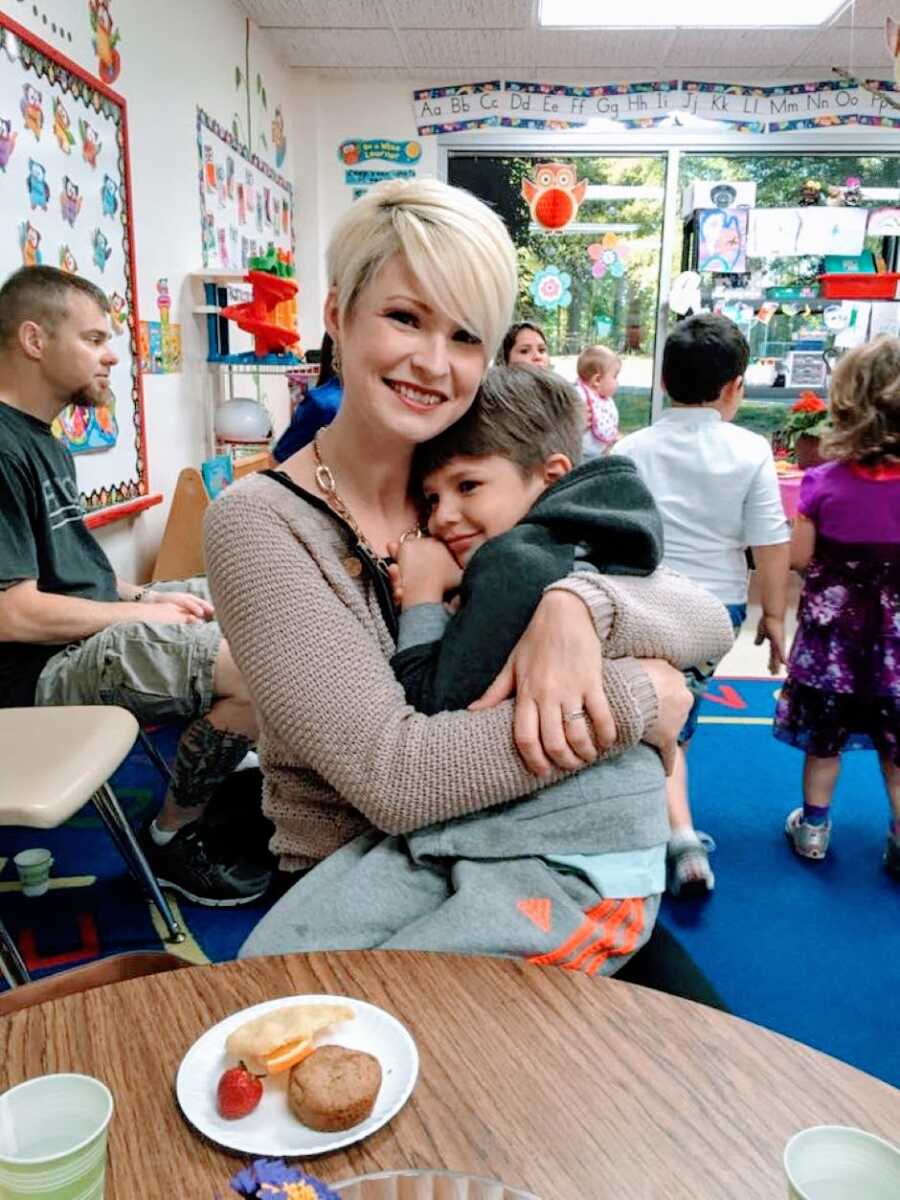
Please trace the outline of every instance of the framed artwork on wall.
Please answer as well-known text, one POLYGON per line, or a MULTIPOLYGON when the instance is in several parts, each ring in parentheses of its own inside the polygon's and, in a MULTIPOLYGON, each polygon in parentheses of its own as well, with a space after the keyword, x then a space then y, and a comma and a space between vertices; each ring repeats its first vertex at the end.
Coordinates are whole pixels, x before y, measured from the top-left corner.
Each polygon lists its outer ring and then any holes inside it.
POLYGON ((126 101, 99 80, 0 12, 0 223, 0 279, 23 265, 49 265, 86 277, 104 290, 111 302, 112 344, 119 361, 111 370, 111 404, 96 409, 72 405, 63 412, 53 428, 75 454, 78 482, 87 516, 147 497, 149 489, 140 365, 126 101))

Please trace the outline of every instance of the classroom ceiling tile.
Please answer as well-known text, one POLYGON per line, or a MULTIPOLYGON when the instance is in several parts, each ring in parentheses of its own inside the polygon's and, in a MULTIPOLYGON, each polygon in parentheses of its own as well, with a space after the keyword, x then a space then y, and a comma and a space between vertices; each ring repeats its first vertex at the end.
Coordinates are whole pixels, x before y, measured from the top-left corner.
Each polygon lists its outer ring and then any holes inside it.
POLYGON ((420 0, 382 0, 394 26, 399 29, 498 29, 523 29, 531 27, 533 14, 533 0, 455 0, 449 5, 446 0, 432 0, 424 3, 420 0))
POLYGON ((815 63, 833 65, 858 73, 861 66, 877 67, 876 77, 890 78, 892 74, 892 62, 884 41, 883 31, 879 29, 855 29, 852 38, 850 28, 843 27, 826 30, 813 37, 793 61, 798 64, 815 63))
POLYGON ((665 66, 710 71, 731 67, 772 66, 776 67, 788 64, 796 59, 810 39, 809 32, 768 30, 751 33, 746 30, 682 30, 677 31, 665 60, 665 66))
POLYGON ((279 36, 289 66, 301 68, 332 67, 358 68, 389 67, 405 67, 403 53, 392 31, 377 29, 360 30, 350 29, 312 29, 279 36))
POLYGON ((522 69, 532 59, 527 32, 513 29, 481 31, 447 29, 432 30, 410 30, 402 34, 408 66, 414 70, 420 68, 448 68, 500 70, 522 69))
POLYGON ((534 38, 534 55, 537 61, 559 68, 577 67, 602 70, 620 66, 645 66, 656 67, 662 62, 672 38, 672 30, 624 31, 570 31, 539 31, 534 38))
POLYGON ((384 10, 383 0, 241 0, 243 7, 260 27, 346 29, 388 27, 390 23, 384 10))
POLYGON ((897 17, 896 5, 892 5, 886 0, 856 0, 855 6, 849 5, 833 23, 839 26, 848 26, 853 25, 858 28, 866 27, 883 29, 886 16, 893 10, 893 15, 897 17))

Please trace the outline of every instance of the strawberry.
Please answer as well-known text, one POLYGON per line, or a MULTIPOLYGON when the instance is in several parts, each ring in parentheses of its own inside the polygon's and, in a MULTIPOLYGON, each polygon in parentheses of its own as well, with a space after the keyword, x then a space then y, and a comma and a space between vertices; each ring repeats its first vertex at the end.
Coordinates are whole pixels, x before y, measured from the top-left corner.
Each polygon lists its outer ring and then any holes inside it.
POLYGON ((217 1088, 217 1105, 220 1115, 227 1119, 237 1119, 246 1116, 256 1108, 263 1094, 263 1087, 260 1078, 250 1073, 242 1063, 238 1066, 227 1069, 220 1078, 217 1088))

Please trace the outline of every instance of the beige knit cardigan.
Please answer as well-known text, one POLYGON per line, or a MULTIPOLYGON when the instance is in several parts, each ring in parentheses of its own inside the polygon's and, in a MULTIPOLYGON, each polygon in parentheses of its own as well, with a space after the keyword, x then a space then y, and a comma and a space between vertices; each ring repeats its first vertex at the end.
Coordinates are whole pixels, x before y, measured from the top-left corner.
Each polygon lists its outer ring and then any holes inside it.
MULTIPOLYGON (((529 794, 559 775, 540 780, 527 771, 513 744, 511 700, 481 714, 462 711, 425 716, 410 708, 388 662, 395 648, 370 579, 352 576, 345 566, 354 540, 349 530, 332 515, 264 474, 234 484, 209 508, 204 525, 208 576, 217 616, 258 711, 261 731, 259 753, 265 779, 263 808, 277 828, 271 845, 285 871, 309 867, 366 829, 402 833, 529 794)), ((677 575, 659 571, 650 580, 578 574, 557 585, 577 592, 587 602, 610 658, 626 653, 665 658, 679 666, 722 656, 732 641, 725 607, 677 575)), ((634 660, 604 661, 603 682, 619 734, 613 754, 635 745, 656 716, 656 696, 647 676, 634 660)))

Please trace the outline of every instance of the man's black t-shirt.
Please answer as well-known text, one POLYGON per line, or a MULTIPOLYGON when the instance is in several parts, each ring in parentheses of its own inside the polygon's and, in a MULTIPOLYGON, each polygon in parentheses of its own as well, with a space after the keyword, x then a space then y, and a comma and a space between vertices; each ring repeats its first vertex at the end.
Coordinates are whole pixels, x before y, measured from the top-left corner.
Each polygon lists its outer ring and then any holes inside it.
MULTIPOLYGON (((0 591, 23 581, 35 580, 40 591, 107 602, 118 600, 116 580, 109 560, 84 523, 72 456, 45 423, 0 401, 0 591)), ((31 644, 0 641, 0 707, 33 704, 36 681, 48 659, 63 648, 59 645, 31 644)))

